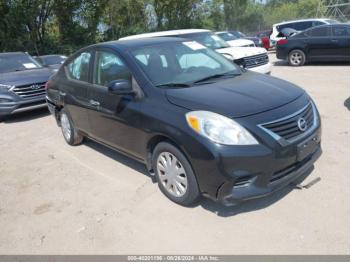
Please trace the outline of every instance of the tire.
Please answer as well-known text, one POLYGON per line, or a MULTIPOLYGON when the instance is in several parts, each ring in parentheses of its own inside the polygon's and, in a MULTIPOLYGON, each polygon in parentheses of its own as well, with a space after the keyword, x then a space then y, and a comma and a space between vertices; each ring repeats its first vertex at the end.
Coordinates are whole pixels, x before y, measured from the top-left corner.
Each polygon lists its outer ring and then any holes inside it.
POLYGON ((191 206, 198 202, 201 196, 196 178, 189 162, 181 151, 171 144, 164 142, 160 142, 155 148, 152 155, 152 166, 160 189, 164 195, 174 202, 183 206, 191 206))
POLYGON ((5 115, 0 115, 0 123, 5 121, 7 118, 7 116, 5 115))
POLYGON ((289 65, 294 66, 303 66, 305 64, 306 60, 306 56, 304 52, 305 51, 303 51, 299 49, 294 49, 296 50, 293 50, 289 53, 288 58, 289 65))
POLYGON ((83 136, 80 134, 78 132, 74 126, 73 122, 72 122, 71 118, 64 108, 62 109, 60 113, 60 124, 62 133, 65 140, 69 145, 73 145, 72 146, 81 144, 83 140, 83 136))

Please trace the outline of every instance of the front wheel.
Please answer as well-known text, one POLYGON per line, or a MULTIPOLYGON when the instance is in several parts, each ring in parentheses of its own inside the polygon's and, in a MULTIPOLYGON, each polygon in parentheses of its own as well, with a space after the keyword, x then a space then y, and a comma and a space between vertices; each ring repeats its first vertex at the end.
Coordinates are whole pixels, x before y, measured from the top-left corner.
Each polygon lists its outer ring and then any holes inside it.
POLYGON ((190 206, 194 204, 199 200, 201 195, 199 189, 196 178, 190 164, 181 151, 171 144, 164 142, 160 142, 154 150, 152 158, 152 164, 158 183, 160 189, 169 199, 178 204, 185 206, 190 206))
POLYGON ((83 136, 77 132, 76 128, 75 128, 71 119, 68 113, 63 109, 62 109, 60 113, 60 123, 63 136, 66 141, 69 145, 77 145, 81 143, 83 139, 83 136))
POLYGON ((306 56, 304 52, 302 50, 296 49, 297 50, 293 50, 289 53, 288 60, 288 61, 291 66, 301 66, 305 64, 306 60, 306 56))

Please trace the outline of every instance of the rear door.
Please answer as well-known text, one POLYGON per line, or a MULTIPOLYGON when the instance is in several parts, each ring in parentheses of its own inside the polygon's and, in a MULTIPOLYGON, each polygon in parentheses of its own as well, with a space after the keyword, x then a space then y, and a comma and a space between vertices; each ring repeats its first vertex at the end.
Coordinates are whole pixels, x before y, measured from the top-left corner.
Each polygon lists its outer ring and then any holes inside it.
POLYGON ((330 26, 319 26, 321 27, 316 27, 306 32, 309 37, 306 39, 308 50, 308 58, 309 60, 320 61, 329 59, 332 55, 332 48, 334 47, 334 43, 332 43, 331 38, 330 26))
POLYGON ((121 58, 114 50, 106 48, 96 48, 93 70, 93 84, 89 90, 89 102, 91 106, 89 113, 89 119, 91 130, 90 136, 102 142, 137 158, 141 158, 139 151, 140 146, 137 140, 141 136, 139 126, 141 116, 137 113, 140 106, 140 100, 135 96, 130 94, 120 95, 110 92, 107 87, 112 81, 119 80, 127 80, 134 85, 137 85, 129 69, 121 58))
POLYGON ((64 68, 66 76, 60 83, 60 89, 59 94, 60 98, 63 102, 65 107, 68 111, 75 125, 78 129, 83 131, 87 133, 89 132, 89 125, 87 111, 89 107, 88 96, 88 90, 91 85, 90 76, 92 56, 91 50, 86 50, 76 55, 64 68))
POLYGON ((350 26, 348 25, 333 25, 332 28, 332 38, 331 40, 333 44, 332 55, 334 58, 334 60, 345 61, 349 61, 350 59, 350 26))

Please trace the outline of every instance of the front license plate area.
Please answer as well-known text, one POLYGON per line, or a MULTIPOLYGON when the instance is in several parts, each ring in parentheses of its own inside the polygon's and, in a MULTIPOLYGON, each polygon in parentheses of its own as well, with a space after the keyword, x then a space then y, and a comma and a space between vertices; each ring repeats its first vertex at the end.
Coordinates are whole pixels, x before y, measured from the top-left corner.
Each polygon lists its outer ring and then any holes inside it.
POLYGON ((297 158, 298 162, 302 161, 303 160, 307 157, 315 152, 319 146, 320 141, 319 140, 317 136, 314 136, 305 141, 301 143, 297 146, 297 158))

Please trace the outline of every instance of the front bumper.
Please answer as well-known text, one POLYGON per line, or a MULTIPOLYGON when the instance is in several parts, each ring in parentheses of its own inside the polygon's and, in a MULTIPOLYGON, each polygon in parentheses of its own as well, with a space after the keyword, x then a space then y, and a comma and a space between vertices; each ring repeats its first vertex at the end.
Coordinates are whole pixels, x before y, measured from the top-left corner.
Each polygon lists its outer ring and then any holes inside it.
MULTIPOLYGON (((307 172, 313 165, 317 159, 321 156, 322 152, 321 146, 319 143, 314 151, 302 161, 294 163, 279 171, 273 172, 263 172, 251 178, 251 182, 246 186, 238 186, 236 187, 234 182, 229 181, 222 185, 222 186, 218 192, 217 200, 227 206, 233 206, 245 201, 264 197, 272 194, 277 191, 282 189, 289 185, 307 172)), ((268 165, 272 163, 265 163, 268 165)))
POLYGON ((249 69, 247 70, 253 71, 259 73, 265 74, 269 74, 271 73, 271 69, 272 67, 271 63, 267 63, 267 64, 255 67, 249 69))
POLYGON ((45 96, 36 97, 31 99, 24 99, 20 98, 16 95, 9 92, 3 92, 5 93, 0 93, 0 116, 4 116, 30 110, 34 110, 34 109, 46 107, 47 105, 46 106, 45 96))

